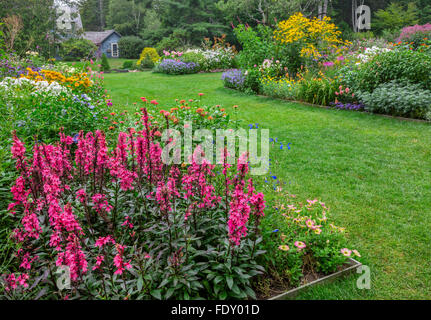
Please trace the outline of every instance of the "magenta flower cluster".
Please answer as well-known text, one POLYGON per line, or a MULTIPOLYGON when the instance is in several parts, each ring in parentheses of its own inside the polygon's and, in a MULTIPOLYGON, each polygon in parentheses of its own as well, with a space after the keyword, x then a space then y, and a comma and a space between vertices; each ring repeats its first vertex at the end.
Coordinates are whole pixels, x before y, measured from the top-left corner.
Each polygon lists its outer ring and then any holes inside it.
MULTIPOLYGON (((9 291, 18 287, 27 288, 30 275, 39 275, 43 265, 54 263, 59 267, 69 267, 72 283, 82 283, 84 276, 107 273, 123 277, 126 271, 139 267, 141 263, 131 247, 136 245, 135 239, 140 231, 138 225, 142 218, 135 214, 122 214, 115 195, 121 193, 120 197, 137 197, 145 202, 145 208, 154 208, 156 215, 170 227, 172 216, 182 216, 185 223, 192 225, 206 212, 220 208, 221 202, 225 200, 226 216, 226 236, 230 241, 232 247, 239 246, 248 232, 250 215, 255 215, 256 227, 264 213, 265 203, 263 194, 255 192, 252 179, 247 179, 248 167, 247 154, 242 155, 236 168, 223 163, 224 190, 217 190, 215 166, 206 160, 202 149, 196 148, 189 166, 164 165, 162 158, 162 148, 157 135, 158 127, 152 125, 146 109, 142 108, 141 131, 130 128, 128 133, 119 132, 117 145, 110 151, 103 131, 80 133, 75 139, 60 132, 60 141, 54 145, 38 144, 34 146, 31 159, 27 157, 25 146, 14 133, 11 151, 19 174, 12 189, 13 201, 8 208, 18 221, 12 236, 20 248, 17 252, 21 274, 12 273, 2 276, 9 291), (41 263, 39 257, 55 259, 41 263)), ((135 211, 139 212, 141 208, 137 207, 135 211)))
POLYGON ((429 23, 428 23, 424 25, 416 25, 403 28, 399 37, 396 41, 402 41, 408 39, 412 36, 418 33, 423 33, 424 35, 431 34, 431 24, 429 23))

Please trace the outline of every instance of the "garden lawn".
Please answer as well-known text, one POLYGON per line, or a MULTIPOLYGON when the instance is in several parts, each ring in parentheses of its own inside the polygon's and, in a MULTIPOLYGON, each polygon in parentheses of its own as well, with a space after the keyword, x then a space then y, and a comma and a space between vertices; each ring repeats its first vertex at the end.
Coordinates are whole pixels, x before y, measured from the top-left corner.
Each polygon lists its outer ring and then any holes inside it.
POLYGON ((284 144, 291 143, 291 150, 272 152, 273 167, 271 172, 287 184, 283 187, 303 199, 321 199, 329 207, 336 224, 347 228, 352 248, 358 249, 362 255, 361 261, 371 268, 371 290, 361 290, 356 287, 357 275, 308 290, 298 297, 305 299, 420 299, 431 298, 431 158, 431 126, 426 123, 400 120, 350 111, 324 109, 263 97, 249 95, 223 88, 220 73, 173 76, 144 72, 123 74, 106 74, 105 82, 115 105, 134 110, 133 102, 137 102, 141 96, 157 100, 166 110, 174 105, 174 99, 198 98, 198 92, 204 93, 203 102, 209 105, 219 104, 228 109, 238 104, 240 118, 245 119, 244 125, 257 122, 260 128, 270 128, 270 137, 276 138, 284 144))

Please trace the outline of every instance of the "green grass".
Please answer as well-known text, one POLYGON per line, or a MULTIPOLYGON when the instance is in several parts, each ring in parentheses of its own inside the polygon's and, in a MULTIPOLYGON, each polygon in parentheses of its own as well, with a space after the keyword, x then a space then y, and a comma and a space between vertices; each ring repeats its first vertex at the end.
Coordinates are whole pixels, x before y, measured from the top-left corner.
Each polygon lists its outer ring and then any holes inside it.
POLYGON ((142 96, 156 99, 162 107, 171 107, 175 98, 197 98, 197 92, 206 93, 202 100, 206 104, 219 104, 227 108, 238 104, 241 116, 247 123, 259 123, 260 128, 269 128, 271 137, 276 137, 285 144, 291 142, 291 150, 275 154, 273 173, 286 182, 288 190, 302 198, 319 198, 330 206, 332 216, 338 224, 347 227, 349 240, 362 254, 362 262, 370 267, 372 277, 371 290, 360 290, 356 288, 357 275, 309 290, 297 297, 305 299, 420 299, 431 298, 431 238, 430 234, 431 218, 431 128, 429 124, 393 119, 350 111, 325 109, 263 97, 248 95, 223 88, 219 73, 178 76, 145 73, 107 74, 105 78, 108 90, 117 105, 124 105, 128 108, 142 96))

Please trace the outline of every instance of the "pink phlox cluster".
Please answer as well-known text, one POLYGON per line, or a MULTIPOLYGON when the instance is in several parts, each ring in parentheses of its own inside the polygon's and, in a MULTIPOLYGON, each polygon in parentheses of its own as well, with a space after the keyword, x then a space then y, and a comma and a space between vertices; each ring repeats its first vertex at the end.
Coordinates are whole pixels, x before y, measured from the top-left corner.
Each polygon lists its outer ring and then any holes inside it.
POLYGON ((417 33, 425 33, 423 34, 431 33, 431 24, 429 23, 428 23, 424 25, 418 25, 410 26, 403 28, 399 37, 397 40, 397 41, 401 41, 405 39, 409 39, 410 37, 411 36, 417 33))
POLYGON ((79 189, 76 193, 77 199, 82 203, 86 203, 87 199, 87 195, 84 189, 79 189))

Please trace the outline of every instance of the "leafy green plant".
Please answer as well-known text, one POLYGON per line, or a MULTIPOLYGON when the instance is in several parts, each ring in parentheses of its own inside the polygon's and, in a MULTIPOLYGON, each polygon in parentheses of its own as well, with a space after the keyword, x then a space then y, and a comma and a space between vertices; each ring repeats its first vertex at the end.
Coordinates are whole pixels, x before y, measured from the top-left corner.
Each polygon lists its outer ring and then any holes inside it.
POLYGON ((127 60, 123 62, 123 64, 122 68, 125 69, 132 69, 134 65, 133 61, 127 60))
POLYGON ((254 65, 261 65, 264 59, 273 57, 275 50, 275 45, 272 36, 272 29, 260 24, 254 29, 240 24, 234 31, 237 38, 242 47, 242 49, 238 55, 238 60, 239 64, 242 69, 250 69, 254 67, 254 65))
POLYGON ((105 53, 104 55, 103 53, 101 63, 100 70, 105 72, 110 70, 110 65, 107 57, 105 53))
POLYGON ((18 177, 13 191, 15 201, 8 207, 15 215, 13 238, 17 252, 2 279, 5 285, 0 288, 2 294, 9 299, 26 299, 40 297, 47 299, 81 298, 184 299, 213 298, 219 299, 255 297, 249 279, 265 270, 255 260, 265 252, 260 250, 259 223, 265 209, 263 194, 256 192, 251 179, 248 179, 248 165, 245 157, 236 166, 228 167, 225 159, 223 166, 224 174, 215 176, 215 166, 204 160, 201 166, 196 163, 197 155, 202 155, 202 149, 197 148, 189 165, 166 164, 161 160, 163 142, 156 130, 150 123, 147 108, 142 108, 142 123, 138 128, 119 133, 117 145, 108 152, 108 144, 102 131, 79 134, 74 158, 70 156, 74 143, 73 138, 60 133, 60 142, 55 144, 38 144, 29 159, 20 139, 14 134, 12 154, 17 163, 18 177), (52 271, 57 266, 70 267, 71 289, 58 290, 52 271), (46 201, 46 205, 32 208, 27 214, 26 208, 33 199, 28 193, 31 187, 38 203, 46 201), (49 212, 51 219, 37 219, 49 212), (27 166, 27 160, 41 168, 27 166), (27 243, 24 250, 19 250, 23 242, 27 243), (63 220, 63 211, 68 220, 63 220), (90 161, 93 169, 89 170, 90 161))
POLYGON ((121 50, 121 57, 123 58, 130 59, 134 59, 138 58, 140 54, 144 47, 144 41, 140 38, 136 36, 124 36, 118 41, 118 45, 121 50))
POLYGON ((372 93, 366 92, 357 92, 358 97, 365 105, 365 110, 376 113, 382 113, 397 116, 426 119, 431 120, 431 91, 422 88, 422 86, 418 84, 413 84, 405 81, 403 82, 397 80, 379 85, 372 93))
POLYGON ((409 50, 401 49, 382 53, 377 55, 372 59, 365 63, 359 65, 353 68, 350 78, 346 79, 346 85, 355 90, 353 91, 371 92, 381 84, 395 80, 406 80, 414 84, 418 84, 425 89, 431 89, 431 57, 425 53, 409 50))
POLYGON ((309 103, 323 105, 325 106, 334 101, 336 97, 335 93, 337 90, 337 83, 333 79, 321 78, 313 78, 308 79, 304 79, 300 81, 296 82, 295 87, 296 96, 298 100, 304 101, 309 103))
POLYGON ((60 54, 64 60, 68 61, 81 60, 79 59, 89 58, 93 57, 97 49, 97 48, 91 41, 84 39, 70 39, 61 43, 60 48, 60 54))

